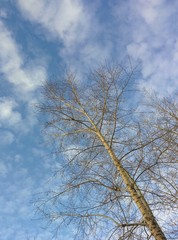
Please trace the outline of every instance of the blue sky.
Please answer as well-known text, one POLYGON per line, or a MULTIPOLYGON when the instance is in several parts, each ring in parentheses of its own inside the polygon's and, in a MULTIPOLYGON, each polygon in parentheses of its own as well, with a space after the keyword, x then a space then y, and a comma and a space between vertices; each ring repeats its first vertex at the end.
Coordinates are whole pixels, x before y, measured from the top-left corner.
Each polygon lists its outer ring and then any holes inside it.
MULTIPOLYGON (((1 190, 0 201, 0 240, 23 240, 28 236, 30 240, 34 237, 38 240, 51 239, 50 229, 43 230, 44 222, 35 220, 38 216, 34 216, 34 208, 32 203, 36 193, 46 190, 56 161, 50 153, 50 147, 46 147, 44 137, 41 132, 41 126, 38 115, 34 112, 34 105, 40 101, 40 86, 47 79, 61 74, 68 65, 82 76, 89 70, 105 60, 123 63, 128 55, 133 61, 140 61, 142 66, 140 76, 138 80, 139 86, 155 90, 161 95, 173 94, 177 90, 178 82, 178 0, 97 0, 93 1, 81 0, 17 0, 13 1, 7 0, 0 0, 0 7, 0 129, 0 186, 1 190)), ((69 239, 66 232, 64 239, 69 239)))

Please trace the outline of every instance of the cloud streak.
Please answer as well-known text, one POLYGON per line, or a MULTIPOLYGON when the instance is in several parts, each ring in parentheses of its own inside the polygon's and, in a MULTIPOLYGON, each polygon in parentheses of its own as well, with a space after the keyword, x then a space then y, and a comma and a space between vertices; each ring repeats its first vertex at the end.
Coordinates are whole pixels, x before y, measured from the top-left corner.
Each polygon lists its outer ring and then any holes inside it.
MULTIPOLYGON (((25 231, 29 228, 29 235, 32 240, 38 232, 37 239, 50 239, 51 234, 45 233, 33 224, 29 226, 29 219, 33 208, 29 202, 32 198, 32 194, 37 191, 44 191, 47 187, 46 180, 49 176, 51 165, 56 160, 46 157, 46 145, 40 148, 41 138, 39 131, 40 127, 33 109, 34 104, 39 98, 39 88, 48 75, 52 75, 56 65, 52 65, 58 53, 60 64, 65 63, 79 72, 86 73, 91 68, 106 60, 121 61, 127 54, 136 61, 140 60, 142 67, 139 82, 141 87, 151 88, 163 95, 167 93, 172 93, 177 89, 178 67, 178 18, 177 14, 178 4, 177 0, 149 0, 103 1, 95 1, 69 0, 17 0, 14 4, 17 8, 4 7, 0 11, 0 63, 1 85, 2 89, 0 97, 0 125, 1 129, 0 144, 1 151, 0 172, 0 185, 4 192, 0 199, 1 206, 5 206, 2 210, 0 237, 2 235, 4 240, 9 239, 25 239, 27 235, 25 231), (24 39, 20 34, 27 34, 24 39), (3 149, 8 150, 5 154, 3 149), (16 16, 17 12, 22 14, 16 16)), ((59 168, 60 164, 56 162, 55 168, 59 168)))
POLYGON ((113 14, 113 18, 109 20, 106 17, 104 21, 100 21, 98 12, 101 6, 96 4, 94 7, 88 4, 86 5, 81 1, 78 0, 74 1, 68 0, 48 2, 49 1, 38 1, 37 5, 34 0, 28 1, 18 0, 18 5, 25 17, 29 19, 33 22, 39 23, 43 28, 47 30, 46 37, 50 34, 62 41, 63 46, 59 53, 67 63, 81 68, 82 64, 90 66, 96 65, 106 59, 111 59, 111 55, 115 60, 116 58, 127 54, 136 60, 141 60, 142 64, 142 79, 139 86, 152 89, 161 93, 159 94, 172 93, 176 88, 177 84, 178 70, 177 66, 178 62, 178 43, 176 26, 174 26, 178 20, 176 10, 178 7, 177 1, 169 2, 165 0, 150 0, 146 1, 136 0, 131 0, 120 2, 115 5, 109 2, 108 7, 113 14), (111 32, 108 27, 115 28, 111 32), (102 40, 107 38, 107 41, 102 40))
POLYGON ((18 111, 15 110, 16 106, 17 108, 17 104, 14 100, 7 98, 3 97, 1 98, 0 99, 0 122, 10 126, 15 126, 21 123, 22 120, 21 115, 18 111))
POLYGON ((142 63, 142 73, 143 81, 140 82, 141 87, 145 87, 158 91, 161 95, 173 93, 177 89, 178 68, 176 67, 178 64, 178 40, 177 35, 178 33, 174 25, 173 18, 176 23, 178 21, 177 14, 175 10, 178 6, 177 1, 167 2, 169 1, 159 0, 154 1, 152 0, 146 1, 137 1, 129 1, 130 7, 132 3, 129 14, 130 18, 131 41, 127 46, 127 50, 129 54, 135 59, 140 59, 142 63))
POLYGON ((47 30, 46 35, 49 39, 49 35, 50 35, 56 38, 61 41, 64 47, 63 52, 64 55, 71 51, 73 51, 77 44, 82 43, 88 34, 89 22, 89 15, 85 9, 81 1, 75 0, 76 1, 71 0, 51 1, 38 1, 32 0, 28 1, 18 0, 18 6, 25 18, 27 18, 32 21, 40 24, 43 28, 47 30))
POLYGON ((20 53, 19 47, 15 41, 12 34, 6 27, 2 21, 0 21, 0 40, 1 38, 0 45, 1 50, 0 53, 0 72, 4 75, 5 79, 13 85, 16 89, 16 90, 22 94, 30 92, 35 90, 39 87, 46 77, 46 73, 44 68, 41 66, 29 66, 31 67, 26 66, 23 58, 23 54, 20 53))
POLYGON ((44 34, 48 40, 51 38, 55 39, 62 45, 59 49, 59 54, 63 61, 72 67, 79 69, 87 66, 89 67, 102 62, 104 60, 108 59, 111 55, 112 46, 111 41, 101 41, 104 32, 107 36, 108 29, 100 21, 96 15, 96 12, 99 11, 99 4, 89 4, 85 5, 83 1, 77 0, 68 0, 40 1, 36 4, 35 0, 26 1, 18 0, 18 7, 25 18, 30 20, 33 24, 38 23, 43 29, 44 34))

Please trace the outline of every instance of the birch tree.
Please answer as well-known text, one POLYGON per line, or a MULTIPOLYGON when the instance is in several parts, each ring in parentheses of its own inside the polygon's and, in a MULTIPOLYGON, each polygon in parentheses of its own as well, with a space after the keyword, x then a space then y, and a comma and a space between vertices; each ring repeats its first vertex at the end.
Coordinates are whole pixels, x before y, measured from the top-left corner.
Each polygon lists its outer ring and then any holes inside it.
POLYGON ((136 91, 134 81, 136 69, 130 68, 101 66, 90 74, 86 83, 78 82, 74 74, 68 73, 59 80, 46 82, 43 91, 44 101, 39 107, 42 112, 46 114, 46 131, 55 144, 56 150, 60 157, 56 176, 58 183, 39 204, 39 208, 46 218, 59 229, 66 225, 75 239, 154 239, 159 240, 176 239, 176 223, 171 220, 176 209, 177 196, 176 179, 177 130, 178 118, 177 105, 172 108, 165 104, 149 104, 149 113, 140 113, 134 104, 136 91))

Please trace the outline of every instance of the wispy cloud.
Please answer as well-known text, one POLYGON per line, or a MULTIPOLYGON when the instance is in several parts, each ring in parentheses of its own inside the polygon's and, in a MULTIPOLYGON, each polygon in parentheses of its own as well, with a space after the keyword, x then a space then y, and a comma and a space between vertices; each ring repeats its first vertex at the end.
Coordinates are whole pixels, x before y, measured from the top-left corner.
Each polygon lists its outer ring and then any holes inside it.
POLYGON ((142 63, 142 71, 143 81, 141 81, 141 86, 152 89, 157 91, 161 94, 171 93, 175 91, 177 87, 178 69, 177 67, 178 63, 178 37, 177 24, 178 20, 177 13, 178 4, 177 1, 155 0, 144 1, 138 0, 140 1, 129 1, 128 15, 129 15, 128 21, 130 24, 131 37, 130 42, 127 46, 127 50, 129 54, 135 59, 140 59, 142 63))
POLYGON ((42 82, 46 78, 46 74, 45 69, 41 66, 36 66, 31 65, 27 66, 25 65, 25 61, 22 54, 19 49, 20 49, 14 38, 12 33, 8 30, 2 21, 0 21, 0 40, 1 38, 0 45, 1 50, 0 53, 0 72, 4 75, 5 79, 11 83, 16 89, 19 93, 24 94, 24 95, 31 91, 33 91, 40 86, 42 82))
POLYGON ((1 156, 0 169, 0 186, 1 192, 0 201, 0 205, 3 206, 0 210, 0 223, 1 227, 0 232, 0 236, 2 240, 7 240, 12 238, 18 240, 23 240, 28 238, 33 240, 36 236, 38 240, 39 239, 49 239, 53 237, 50 232, 45 230, 45 228, 42 232, 39 225, 43 222, 35 222, 34 208, 32 203, 33 195, 36 191, 42 191, 43 182, 47 176, 46 176, 42 166, 40 171, 43 171, 43 175, 39 172, 38 176, 42 176, 39 178, 31 173, 32 169, 27 168, 24 164, 27 160, 30 164, 30 158, 25 156, 25 158, 21 155, 14 155, 11 153, 8 155, 1 156))
POLYGON ((21 115, 17 110, 16 112, 15 108, 17 107, 17 105, 16 101, 9 98, 2 97, 1 99, 0 97, 0 123, 6 124, 6 126, 12 126, 14 127, 20 124, 22 120, 21 115))
MULTIPOLYGON (((37 122, 33 106, 37 99, 38 98, 35 94, 36 90, 41 86, 42 82, 46 79, 47 75, 46 71, 43 65, 37 64, 37 61, 31 62, 26 59, 24 54, 19 50, 21 49, 20 45, 16 42, 13 33, 6 27, 4 23, 0 19, 0 49, 1 47, 0 56, 0 72, 3 80, 5 83, 9 82, 8 87, 12 93, 11 92, 11 97, 0 97, 0 121, 1 127, 8 128, 14 131, 18 129, 20 134, 28 132, 33 125, 37 122), (23 101, 23 110, 21 104, 23 101), (23 111, 23 117, 21 112, 23 111)), ((12 135, 8 134, 4 135, 0 142, 3 142, 9 143, 13 140, 12 135)), ((1 84, 1 95, 3 95, 3 89, 1 84)), ((4 88, 8 89, 6 86, 4 88)))
POLYGON ((12 144, 13 143, 15 139, 14 134, 10 131, 1 131, 0 140, 0 145, 4 146, 5 144, 6 146, 12 144))
POLYGON ((174 91, 177 85, 178 70, 177 66, 178 62, 178 41, 177 36, 178 32, 176 27, 178 20, 176 10, 178 7, 177 1, 155 0, 142 1, 138 0, 119 1, 118 4, 108 3, 108 7, 113 11, 112 19, 107 19, 107 14, 104 21, 101 21, 99 13, 100 5, 94 5, 86 4, 82 1, 78 0, 74 1, 69 0, 61 1, 56 0, 51 2, 45 1, 40 1, 36 4, 35 0, 28 1, 18 0, 18 5, 25 17, 29 19, 33 22, 39 23, 46 30, 45 34, 57 38, 62 44, 59 54, 69 64, 79 67, 83 64, 89 66, 96 64, 112 57, 116 59, 121 56, 129 54, 134 59, 140 59, 142 63, 142 81, 140 81, 140 86, 150 88, 161 93, 166 92, 170 93, 174 91), (114 28, 111 32, 109 28, 114 28))
POLYGON ((0 175, 1 177, 5 177, 7 175, 8 171, 8 169, 4 162, 0 162, 0 175))
POLYGON ((89 24, 89 15, 85 9, 81 1, 76 0, 76 1, 69 0, 53 1, 40 1, 36 2, 35 0, 28 1, 18 0, 18 5, 25 17, 31 20, 40 24, 47 30, 46 35, 49 38, 53 36, 59 39, 62 43, 64 47, 64 54, 73 50, 76 46, 76 44, 81 43, 86 38, 88 30, 89 24))
POLYGON ((0 9, 0 18, 6 18, 7 17, 7 13, 5 9, 0 9))
MULTIPOLYGON (((6 8, 0 9, 0 60, 1 88, 4 83, 0 97, 0 125, 1 129, 0 142, 1 149, 9 149, 6 153, 1 151, 0 174, 1 179, 0 186, 4 191, 0 199, 2 217, 0 235, 2 239, 25 239, 29 228, 29 236, 32 240, 39 231, 37 239, 50 239, 51 235, 38 228, 35 223, 29 226, 29 220, 32 215, 32 207, 30 201, 34 192, 44 192, 48 187, 44 183, 49 176, 49 172, 53 167, 51 163, 55 161, 55 157, 46 158, 46 146, 39 147, 39 142, 44 141, 39 138, 39 128, 33 107, 34 103, 38 100, 38 89, 46 78, 49 70, 49 76, 54 69, 46 62, 53 57, 51 50, 58 52, 60 59, 74 68, 84 72, 106 59, 112 59, 120 61, 120 57, 129 54, 133 59, 141 61, 142 65, 140 86, 153 89, 163 94, 167 92, 172 93, 177 88, 178 68, 178 18, 177 14, 178 4, 177 0, 150 0, 104 1, 95 1, 69 0, 17 0, 15 10, 6 8), (20 27, 30 29, 27 36, 27 44, 20 34, 28 33, 18 29, 18 31, 12 29, 12 25, 16 28, 20 27), (22 22, 11 24, 15 16, 22 22), (17 8, 22 15, 17 17, 17 8), (44 45, 46 50, 43 56, 44 45), (28 49, 24 47, 28 44, 28 49)), ((51 181, 48 186, 59 186, 51 181)), ((59 161, 54 166, 60 167, 59 161)), ((70 157, 74 154, 70 151, 70 157)))
POLYGON ((34 0, 28 1, 18 0, 18 6, 22 13, 24 17, 28 19, 34 23, 38 23, 43 28, 46 39, 54 38, 58 40, 61 45, 59 52, 60 57, 68 64, 72 67, 80 69, 84 66, 90 67, 91 65, 99 63, 111 56, 111 52, 112 46, 111 41, 105 41, 101 40, 103 33, 107 33, 108 29, 105 25, 100 22, 96 12, 99 11, 99 4, 87 4, 80 0, 66 0, 42 1, 38 1, 38 3, 34 0))

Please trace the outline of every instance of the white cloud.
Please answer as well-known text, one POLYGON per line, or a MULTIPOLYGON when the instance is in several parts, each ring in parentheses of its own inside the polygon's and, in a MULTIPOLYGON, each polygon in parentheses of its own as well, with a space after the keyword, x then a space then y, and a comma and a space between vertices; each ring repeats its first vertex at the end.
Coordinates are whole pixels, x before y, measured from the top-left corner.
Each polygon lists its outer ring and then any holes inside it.
POLYGON ((4 129, 1 133, 0 140, 0 144, 4 145, 7 144, 11 144, 15 139, 14 135, 12 133, 16 134, 17 141, 21 135, 27 134, 30 130, 31 132, 33 128, 38 122, 37 117, 34 110, 35 103, 37 103, 36 99, 31 100, 27 94, 27 101, 22 105, 18 98, 16 101, 14 96, 14 98, 2 97, 0 97, 0 127, 4 129))
MULTIPOLYGON (((0 19, 0 50, 0 73, 5 81, 8 81, 13 90, 14 95, 13 98, 9 98, 3 97, 0 98, 0 123, 3 127, 7 128, 8 127, 18 129, 20 133, 24 133, 30 130, 33 125, 37 123, 34 113, 34 109, 31 105, 32 102, 37 101, 38 96, 34 96, 35 91, 40 87, 42 83, 46 78, 46 70, 40 62, 41 61, 36 59, 32 62, 26 61, 25 57, 20 50, 20 46, 16 42, 12 32, 11 33, 0 19), (23 109, 16 110, 20 105, 21 101, 24 101, 23 109), (23 111, 23 118, 19 111, 23 111)), ((6 143, 13 141, 13 137, 9 135, 3 138, 6 143)))
POLYGON ((9 145, 14 142, 15 137, 14 136, 12 132, 8 131, 1 131, 0 140, 0 145, 9 145))
POLYGON ((117 5, 111 3, 107 6, 113 6, 113 10, 114 16, 112 20, 100 21, 97 6, 95 10, 90 4, 85 5, 83 1, 77 0, 53 0, 55 1, 40 0, 37 2, 33 0, 26 1, 18 0, 18 6, 25 17, 42 26, 47 37, 50 35, 62 41, 63 48, 60 49, 60 56, 66 61, 69 66, 71 65, 78 69, 84 66, 90 67, 99 63, 106 59, 111 59, 113 53, 115 58, 122 56, 126 52, 135 59, 140 59, 143 64, 142 75, 143 73, 143 81, 141 81, 140 86, 149 87, 160 92, 165 92, 172 93, 177 85, 176 80, 178 76, 177 64, 178 62, 177 34, 175 24, 178 20, 176 10, 178 5, 175 0, 171 4, 167 1, 163 0, 150 0, 146 1, 138 0, 132 0, 121 2, 117 5))
POLYGON ((13 37, 12 33, 6 28, 2 21, 0 21, 0 50, 1 48, 0 55, 0 71, 10 83, 12 83, 21 94, 25 94, 31 91, 33 91, 40 86, 42 82, 46 78, 46 74, 44 68, 41 66, 36 65, 28 67, 25 66, 23 57, 19 50, 19 48, 13 37))
POLYGON ((18 5, 21 10, 24 14, 24 16, 29 18, 31 20, 39 23, 48 30, 48 31, 61 39, 66 47, 70 47, 74 44, 78 42, 82 41, 82 39, 86 37, 87 32, 88 28, 88 15, 81 1, 77 0, 67 0, 45 1, 47 0, 42 1, 30 0, 28 1, 18 0, 18 5))
POLYGON ((112 43, 110 40, 105 42, 106 43, 101 43, 100 38, 103 33, 106 34, 108 30, 104 24, 99 22, 97 15, 97 4, 85 5, 83 1, 79 0, 53 0, 55 1, 40 0, 37 2, 34 0, 25 1, 21 0, 18 0, 18 6, 22 13, 24 17, 35 23, 39 24, 43 27, 44 33, 47 39, 49 39, 52 37, 62 42, 61 47, 59 50, 59 54, 68 66, 72 68, 80 70, 86 68, 84 67, 90 68, 93 64, 97 64, 107 59, 111 56, 111 51, 112 43))
POLYGON ((8 171, 8 167, 2 162, 0 162, 0 176, 6 177, 5 176, 7 175, 8 171))
POLYGON ((162 5, 163 5, 165 1, 163 0, 152 0, 144 1, 138 0, 136 5, 135 6, 136 8, 147 24, 152 24, 158 21, 159 21, 158 18, 160 14, 160 9, 162 12, 162 5))
POLYGON ((4 9, 0 9, 0 18, 7 18, 8 15, 7 14, 6 10, 4 9))
POLYGON ((135 59, 140 59, 142 62, 142 73, 143 79, 140 83, 140 86, 152 89, 157 91, 161 94, 172 93, 176 90, 177 86, 178 70, 177 66, 178 64, 178 47, 177 49, 178 33, 174 30, 172 19, 177 22, 177 14, 175 10, 178 6, 175 0, 171 5, 169 2, 162 0, 152 1, 154 0, 144 1, 138 0, 140 1, 130 1, 129 3, 131 7, 130 9, 129 16, 131 16, 130 26, 131 36, 130 42, 127 46, 127 50, 129 54, 135 59))
POLYGON ((3 158, 1 155, 0 166, 0 190, 1 188, 0 205, 4 207, 0 209, 0 223, 1 227, 0 232, 1 239, 8 240, 6 239, 25 240, 29 235, 30 239, 50 239, 51 235, 49 231, 41 228, 44 222, 37 221, 33 222, 33 219, 39 218, 39 216, 35 216, 35 209, 32 200, 35 201, 35 194, 44 191, 44 186, 49 176, 43 171, 43 165, 41 165, 40 169, 36 176, 32 174, 33 168, 38 166, 37 162, 34 159, 33 166, 27 168, 24 165, 25 162, 30 162, 29 156, 13 155, 13 154, 8 156, 6 152, 3 158))
POLYGON ((6 126, 16 126, 20 124, 22 120, 21 114, 17 111, 14 109, 18 106, 17 103, 13 100, 8 98, 2 97, 0 99, 0 122, 4 124, 6 126))

